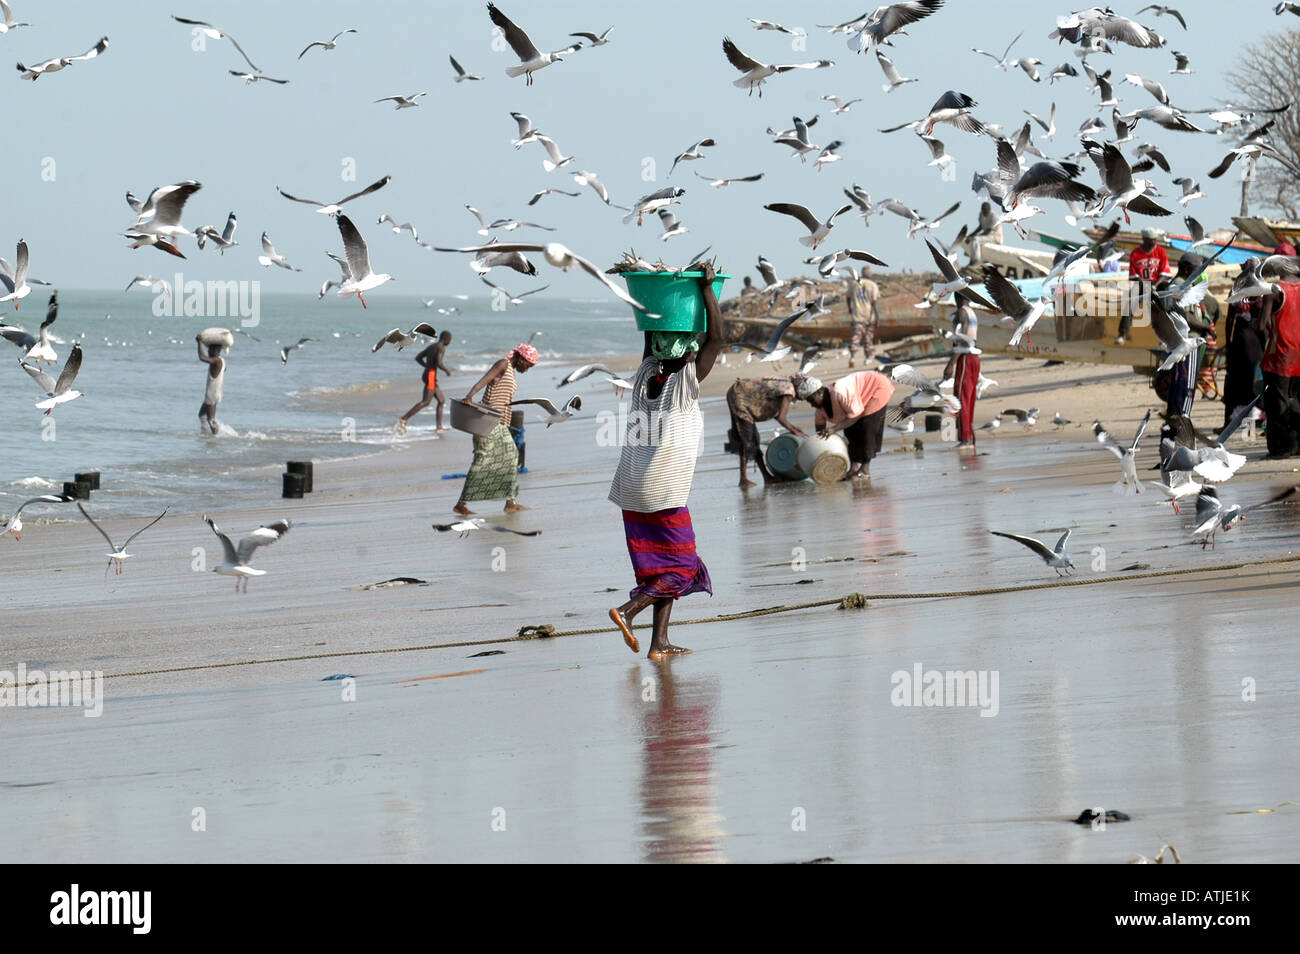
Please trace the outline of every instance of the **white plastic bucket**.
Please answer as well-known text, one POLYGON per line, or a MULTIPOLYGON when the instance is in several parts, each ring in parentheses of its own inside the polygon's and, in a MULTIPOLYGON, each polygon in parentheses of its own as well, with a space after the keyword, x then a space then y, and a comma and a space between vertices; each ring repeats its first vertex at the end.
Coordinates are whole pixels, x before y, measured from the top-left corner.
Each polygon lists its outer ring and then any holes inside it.
POLYGON ((810 436, 803 440, 796 455, 797 464, 801 470, 819 484, 832 484, 842 479, 849 470, 850 462, 847 441, 838 433, 828 437, 810 436))

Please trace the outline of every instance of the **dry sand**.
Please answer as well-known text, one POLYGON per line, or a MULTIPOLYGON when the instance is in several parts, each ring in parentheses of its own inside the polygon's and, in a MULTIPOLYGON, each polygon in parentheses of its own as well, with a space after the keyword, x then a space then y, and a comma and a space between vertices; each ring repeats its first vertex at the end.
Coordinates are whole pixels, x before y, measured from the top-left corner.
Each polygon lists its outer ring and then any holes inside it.
MULTIPOLYGON (((1229 814, 1298 799, 1300 652, 1289 620, 1297 578, 1295 562, 1108 584, 948 599, 876 601, 862 611, 827 608, 679 628, 674 638, 696 652, 661 665, 630 654, 615 634, 400 652, 411 646, 508 638, 526 624, 598 629, 632 583, 618 511, 604 499, 619 450, 597 444, 598 417, 618 407, 610 390, 587 381, 582 416, 553 429, 530 424, 521 502, 537 508, 508 518, 488 503, 481 515, 542 536, 436 534, 429 524, 448 521, 461 482, 439 478, 469 464, 467 435, 397 444, 393 452, 316 466, 316 491, 303 501, 278 500, 278 474, 268 471, 265 506, 217 513, 222 528, 237 533, 286 515, 295 529, 254 561, 269 573, 236 597, 231 579, 193 568, 216 544, 198 513, 174 513, 135 543, 125 575, 104 579, 103 542, 82 523, 32 525, 21 544, 4 543, 1 667, 102 669, 108 676, 102 718, 70 710, 0 709, 7 857, 53 861, 800 860, 1122 862, 1172 841, 1188 862, 1294 860, 1300 841, 1294 813, 1229 814), (892 705, 893 673, 927 669, 999 672, 998 712, 892 705), (1094 805, 1128 812, 1134 819, 1096 832, 1060 820, 1094 805), (399 575, 428 580, 429 586, 357 589, 399 575), (334 673, 355 676, 355 701, 344 700, 334 673), (1243 701, 1243 680, 1255 680, 1255 701, 1243 701), (201 807, 207 831, 192 830, 201 807)), ((1123 371, 988 356, 984 372, 999 383, 978 407, 977 422, 1007 407, 1038 405, 1042 420, 1033 434, 1007 423, 966 459, 934 434, 889 441, 868 486, 789 484, 738 492, 735 458, 721 452, 728 421, 721 396, 734 373, 759 374, 754 365, 722 367, 705 383, 705 436, 690 505, 716 593, 678 603, 677 620, 842 597, 1054 582, 1055 573, 989 528, 1052 537, 1068 526, 1080 578, 1114 574, 1133 564, 1178 571, 1295 556, 1300 506, 1261 511, 1204 552, 1155 492, 1121 499, 1109 490, 1120 471, 1087 426, 1098 417, 1123 438, 1156 400, 1143 379, 1123 371), (1057 410, 1076 422, 1059 432, 1046 423, 1057 410)), ((1291 462, 1264 462, 1262 440, 1222 496, 1249 502, 1297 478, 1291 462)), ((334 399, 358 421, 389 419, 412 402, 412 381, 334 399)), ((521 378, 519 396, 554 396, 559 373, 540 368, 521 378)), ((1195 420, 1212 428, 1223 406, 1198 400, 1195 420)), ((841 358, 816 369, 826 381, 844 369, 841 358)), ((456 376, 448 394, 462 394, 471 377, 456 376)), ((1140 466, 1156 459, 1148 438, 1140 466)), ((918 363, 937 377, 941 360, 918 363)))

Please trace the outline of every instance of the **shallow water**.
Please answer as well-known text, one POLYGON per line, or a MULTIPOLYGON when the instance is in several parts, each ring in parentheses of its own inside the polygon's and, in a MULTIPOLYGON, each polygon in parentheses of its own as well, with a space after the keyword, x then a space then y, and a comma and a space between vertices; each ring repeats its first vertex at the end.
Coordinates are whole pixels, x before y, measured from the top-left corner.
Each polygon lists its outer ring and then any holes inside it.
MULTIPOLYGON (((341 657, 111 679, 103 718, 52 710, 9 710, 0 726, 8 755, 0 783, 14 826, 9 849, 67 860, 414 860, 789 861, 831 856, 838 860, 1123 862, 1172 842, 1188 862, 1293 860, 1300 845, 1292 808, 1265 815, 1229 815, 1295 798, 1300 771, 1288 754, 1299 729, 1297 645, 1285 620, 1295 583, 1294 564, 958 599, 878 600, 859 612, 824 609, 677 628, 673 637, 696 652, 660 666, 629 654, 615 634, 377 655, 349 652, 511 636, 520 625, 551 622, 560 630, 607 626, 603 611, 632 584, 616 510, 604 500, 617 449, 597 445, 595 415, 615 400, 592 388, 589 413, 560 427, 531 429, 523 501, 539 508, 508 519, 511 526, 545 531, 541 537, 432 535, 423 525, 445 513, 459 485, 398 473, 332 486, 330 466, 318 468, 319 502, 296 503, 294 533, 259 557, 269 573, 236 601, 225 578, 197 578, 186 562, 207 528, 166 522, 124 577, 103 588, 100 550, 78 544, 77 565, 54 543, 76 527, 34 533, 5 604, 12 659, 122 672, 329 652, 341 657), (998 672, 997 715, 981 717, 979 707, 894 706, 894 673, 923 669, 998 672), (25 588, 38 566, 61 569, 66 608, 43 607, 25 588), (1134 818, 1097 832, 1063 821, 1097 805, 1134 818), (433 585, 357 592, 356 584, 409 573, 433 585), (343 702, 341 683, 320 681, 336 672, 356 676, 356 702, 343 702), (191 831, 193 809, 206 810, 207 832, 191 831), (1243 701, 1242 679, 1257 681, 1256 701, 1243 701), (392 487, 390 500, 374 500, 368 486, 392 487), (506 655, 467 658, 486 647, 506 655)), ((1055 580, 1034 556, 988 528, 1048 536, 1078 520, 1071 546, 1082 577, 1092 576, 1093 546, 1105 547, 1108 575, 1134 563, 1179 570, 1294 555, 1296 507, 1268 509, 1203 552, 1166 503, 1113 496, 1114 458, 1093 446, 1050 436, 980 442, 984 455, 964 463, 939 443, 876 458, 872 487, 785 485, 738 495, 733 459, 720 453, 725 420, 711 401, 691 509, 716 593, 678 603, 677 620, 843 596, 968 589, 1055 580)), ((399 458, 436 472, 466 458, 467 441, 423 444, 399 458)), ((1236 480, 1223 489, 1233 500, 1263 497, 1264 485, 1236 480)), ((241 530, 281 511, 242 515, 241 530)))

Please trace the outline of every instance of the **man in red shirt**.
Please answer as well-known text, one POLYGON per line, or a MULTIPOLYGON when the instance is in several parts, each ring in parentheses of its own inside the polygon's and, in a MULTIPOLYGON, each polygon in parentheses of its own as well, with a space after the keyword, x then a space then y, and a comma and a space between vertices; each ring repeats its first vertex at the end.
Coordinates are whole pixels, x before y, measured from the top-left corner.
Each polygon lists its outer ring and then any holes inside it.
POLYGON ((1265 387, 1262 403, 1266 417, 1266 436, 1270 460, 1300 455, 1300 283, 1277 283, 1278 292, 1263 297, 1260 324, 1266 335, 1267 342, 1260 366, 1265 387))
MULTIPOLYGON (((1159 230, 1152 228, 1143 228, 1141 244, 1131 252, 1129 262, 1130 281, 1138 284, 1137 292, 1143 296, 1149 296, 1156 283, 1160 281, 1170 271, 1166 249, 1158 244, 1156 240, 1160 234, 1159 230)), ((1132 317, 1131 306, 1121 318, 1118 336, 1114 342, 1116 346, 1123 346, 1131 329, 1132 317)))

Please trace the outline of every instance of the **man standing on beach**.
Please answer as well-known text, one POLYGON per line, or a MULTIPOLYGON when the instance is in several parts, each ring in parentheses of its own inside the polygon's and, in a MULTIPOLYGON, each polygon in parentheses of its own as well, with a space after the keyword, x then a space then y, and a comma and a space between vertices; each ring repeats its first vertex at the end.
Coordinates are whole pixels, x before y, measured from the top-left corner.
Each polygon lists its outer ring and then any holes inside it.
POLYGON ((853 276, 851 267, 845 295, 850 317, 851 329, 849 344, 849 368, 855 367, 855 353, 860 347, 864 356, 864 364, 871 359, 874 349, 875 330, 878 323, 878 309, 879 287, 870 277, 870 266, 863 266, 859 277, 853 276))
POLYGON ((219 432, 219 425, 215 417, 216 407, 223 398, 224 373, 226 368, 224 360, 221 355, 223 346, 219 344, 209 344, 205 355, 202 335, 196 335, 199 360, 208 365, 206 377, 205 396, 198 415, 202 427, 214 436, 219 432))
MULTIPOLYGON (((955 344, 953 356, 945 370, 944 379, 952 378, 954 395, 959 400, 961 408, 957 415, 958 433, 958 450, 973 450, 975 445, 974 417, 981 366, 979 354, 955 344)), ((953 331, 973 339, 978 336, 978 316, 968 302, 962 299, 953 320, 953 331)))
MULTIPOLYGON (((1168 415, 1190 416, 1202 357, 1202 347, 1193 351, 1182 361, 1171 369, 1166 411, 1168 415)), ((1209 339, 1215 335, 1214 325, 1220 315, 1220 307, 1217 300, 1207 294, 1198 305, 1184 309, 1185 318, 1192 333, 1209 339)), ((1203 260, 1197 253, 1188 252, 1181 257, 1175 278, 1184 279, 1202 266, 1203 260)), ((1162 282, 1157 287, 1163 290, 1170 282, 1162 282)), ((1203 273, 1198 283, 1209 281, 1203 273)))
POLYGON ((394 428, 398 435, 405 434, 408 420, 436 399, 436 431, 440 434, 447 432, 443 425, 444 394, 437 384, 437 374, 440 369, 445 374, 451 374, 443 363, 446 350, 452 339, 451 331, 444 330, 436 340, 417 355, 415 359, 422 369, 423 392, 420 401, 399 418, 394 428))
POLYGON ((1161 231, 1154 228, 1144 228, 1141 233, 1142 239, 1140 245, 1131 252, 1129 262, 1130 290, 1129 303, 1121 317, 1118 335, 1114 343, 1117 347, 1124 345, 1131 330, 1133 312, 1144 302, 1149 301, 1152 289, 1170 270, 1166 249, 1156 243, 1161 231))

